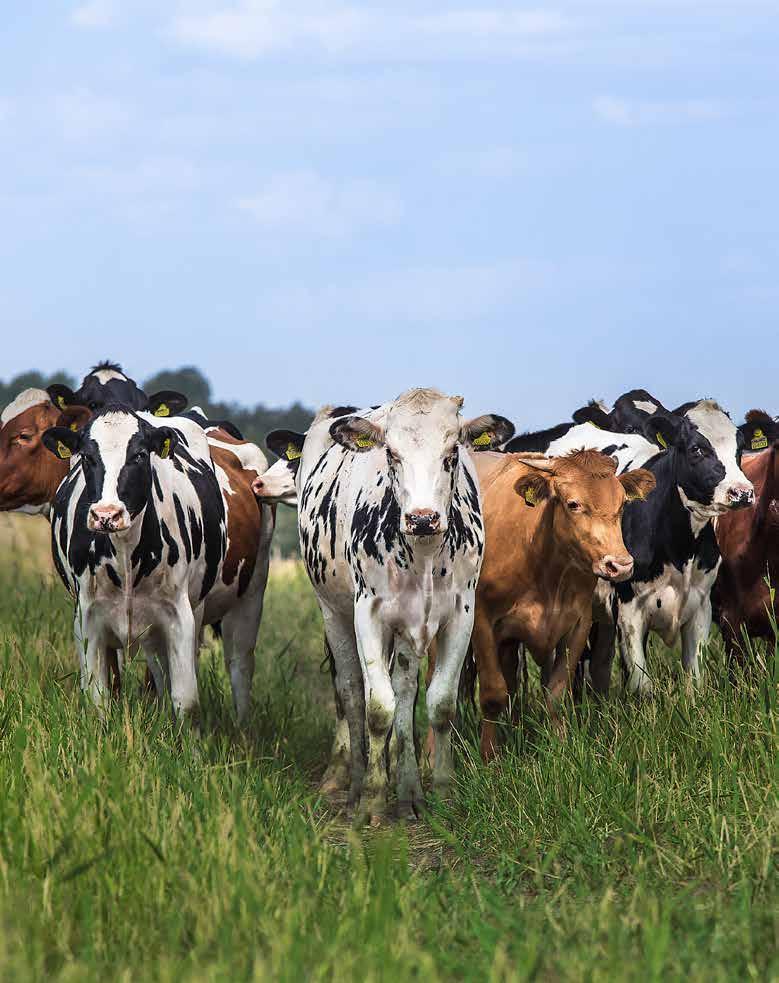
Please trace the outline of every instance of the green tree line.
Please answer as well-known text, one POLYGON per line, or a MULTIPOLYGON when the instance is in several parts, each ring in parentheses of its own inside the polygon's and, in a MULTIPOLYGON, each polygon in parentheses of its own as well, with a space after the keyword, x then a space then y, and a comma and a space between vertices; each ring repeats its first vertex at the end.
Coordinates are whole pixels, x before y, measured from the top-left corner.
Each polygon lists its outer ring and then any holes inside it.
MULTIPOLYGON (((245 438, 258 444, 267 454, 271 462, 276 459, 265 447, 265 438, 270 431, 280 428, 305 431, 313 417, 313 411, 297 401, 288 407, 275 408, 259 404, 249 407, 233 401, 227 402, 214 400, 210 382, 196 366, 187 366, 177 369, 164 370, 139 383, 148 394, 167 388, 187 395, 190 406, 199 406, 211 420, 231 420, 240 430, 245 438)), ((34 370, 17 374, 7 382, 0 381, 0 407, 5 407, 23 390, 29 388, 43 388, 55 382, 64 384, 75 390, 81 382, 65 371, 58 371, 48 375, 34 370)), ((277 510, 277 527, 273 545, 285 556, 298 554, 298 542, 295 510, 281 506, 277 510)))

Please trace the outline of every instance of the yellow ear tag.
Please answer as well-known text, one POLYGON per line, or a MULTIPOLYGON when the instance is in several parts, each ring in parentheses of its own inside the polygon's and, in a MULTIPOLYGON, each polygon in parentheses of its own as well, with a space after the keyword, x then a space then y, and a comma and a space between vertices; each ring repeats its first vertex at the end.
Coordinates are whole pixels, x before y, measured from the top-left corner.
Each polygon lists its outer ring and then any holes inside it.
POLYGON ((588 423, 597 429, 602 429, 599 425, 594 422, 590 420, 589 419, 588 423))
POLYGON ((159 458, 165 459, 170 455, 171 442, 170 438, 165 438, 162 445, 161 449, 159 453, 159 458))
POLYGON ((64 460, 69 459, 72 455, 71 450, 61 441, 57 441, 57 453, 60 458, 64 460))
POLYGON ((70 424, 70 430, 76 432, 78 429, 78 424, 74 422, 70 424))
POLYGON ((490 446, 494 437, 490 432, 486 431, 472 441, 473 447, 483 447, 490 446))
POLYGON ((667 450, 667 444, 660 432, 656 432, 656 441, 662 448, 667 450))
POLYGON ((358 447, 363 448, 371 448, 375 446, 375 441, 368 437, 363 436, 355 437, 355 442, 358 447))
POLYGON ((302 456, 302 452, 296 448, 294 444, 289 443, 286 449, 285 455, 288 461, 292 461, 300 459, 302 456))
POLYGON ((66 403, 64 398, 61 394, 57 398, 57 403, 60 408, 63 409, 66 407, 66 403))
POLYGON ((768 444, 768 439, 765 435, 762 429, 759 428, 754 431, 751 443, 751 450, 758 450, 767 448, 768 444))
POLYGON ((166 417, 170 416, 170 409, 167 404, 162 403, 156 408, 154 415, 157 417, 166 417))
POLYGON ((525 489, 524 496, 526 503, 531 506, 535 506, 537 501, 535 489, 531 486, 525 489))
POLYGON ((626 494, 626 502, 632 502, 638 500, 643 500, 644 496, 639 493, 634 493, 630 494, 626 494))

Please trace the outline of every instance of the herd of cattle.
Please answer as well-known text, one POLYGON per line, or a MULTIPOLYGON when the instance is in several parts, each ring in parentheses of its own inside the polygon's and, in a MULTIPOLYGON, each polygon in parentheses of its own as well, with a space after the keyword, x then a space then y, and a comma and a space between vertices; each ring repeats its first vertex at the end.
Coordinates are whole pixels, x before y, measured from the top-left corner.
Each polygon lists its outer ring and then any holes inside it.
POLYGON ((56 570, 74 600, 74 631, 83 687, 101 710, 119 689, 127 654, 139 646, 148 661, 148 685, 161 698, 168 692, 176 714, 192 718, 198 709, 197 657, 203 625, 219 625, 238 720, 247 717, 277 504, 297 507, 302 556, 323 615, 326 651, 333 671, 337 720, 325 789, 347 789, 361 816, 376 821, 386 811, 390 766, 401 816, 416 816, 423 803, 414 719, 421 661, 428 662, 427 702, 434 785, 445 788, 452 776, 451 733, 461 679, 478 689, 483 718, 481 748, 485 761, 496 754, 496 721, 515 693, 526 650, 537 660, 553 726, 561 698, 585 682, 598 694, 608 690, 615 647, 620 651, 627 691, 649 696, 653 685, 645 654, 650 630, 672 646, 680 636, 683 668, 696 681, 714 613, 732 666, 745 661, 746 638, 771 636, 774 600, 769 585, 779 553, 779 424, 763 411, 751 411, 739 428, 713 400, 692 401, 670 411, 644 389, 625 393, 611 409, 593 401, 560 426, 516 437, 508 419, 491 414, 464 421, 461 399, 417 388, 380 407, 324 407, 304 434, 278 429, 266 441, 279 460, 269 468, 265 454, 227 421, 211 421, 176 391, 147 395, 112 362, 91 369, 76 392, 62 385, 22 391, 0 416, 0 508, 48 515, 56 570))

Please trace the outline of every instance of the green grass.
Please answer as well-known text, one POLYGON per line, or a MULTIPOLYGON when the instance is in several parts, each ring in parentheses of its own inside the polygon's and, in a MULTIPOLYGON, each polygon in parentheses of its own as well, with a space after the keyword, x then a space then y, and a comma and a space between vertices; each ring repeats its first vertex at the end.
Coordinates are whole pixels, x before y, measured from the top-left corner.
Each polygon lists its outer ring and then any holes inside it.
POLYGON ((779 979, 777 875, 777 684, 765 677, 733 689, 727 683, 718 647, 711 646, 706 687, 695 697, 677 679, 677 660, 657 651, 658 696, 640 707, 617 694, 601 708, 590 704, 569 715, 566 742, 551 737, 534 687, 523 731, 508 731, 503 757, 487 769, 478 762, 474 720, 465 719, 456 786, 449 803, 434 802, 425 823, 357 834, 315 791, 330 741, 329 676, 321 672, 320 622, 309 586, 299 571, 276 577, 269 588, 256 677, 254 722, 244 734, 235 728, 219 649, 203 654, 200 673, 204 731, 200 742, 177 729, 142 697, 134 680, 103 726, 78 690, 67 600, 62 590, 8 572, 0 577, 0 979, 7 980, 401 980, 779 979))

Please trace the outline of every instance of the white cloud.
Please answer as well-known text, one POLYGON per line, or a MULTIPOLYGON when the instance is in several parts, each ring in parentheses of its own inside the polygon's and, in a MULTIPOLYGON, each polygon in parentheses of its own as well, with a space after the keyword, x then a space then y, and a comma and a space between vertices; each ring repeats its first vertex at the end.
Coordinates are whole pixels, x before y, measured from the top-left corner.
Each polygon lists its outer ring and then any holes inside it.
POLYGON ((251 59, 267 54, 301 48, 329 55, 367 57, 390 52, 405 58, 512 51, 559 37, 569 22, 557 11, 541 9, 517 11, 498 9, 453 10, 429 13, 413 13, 320 3, 282 3, 278 0, 239 0, 234 4, 195 13, 181 12, 173 20, 170 33, 179 43, 236 57, 251 59))
POLYGON ((393 193, 375 182, 362 180, 330 181, 313 171, 295 171, 272 176, 258 193, 238 200, 238 207, 251 215, 258 224, 267 229, 301 229, 327 237, 340 238, 347 236, 358 228, 375 225, 385 226, 395 223, 403 213, 401 203, 393 193))
POLYGON ((719 119, 723 114, 721 106, 710 101, 700 100, 673 101, 669 102, 633 101, 606 96, 596 98, 593 104, 594 114, 604 121, 614 125, 626 127, 647 124, 707 121, 719 119))
POLYGON ((54 106, 55 114, 63 134, 67 139, 75 141, 87 140, 96 135, 119 128, 128 122, 129 115, 125 107, 116 101, 98 94, 88 88, 81 87, 64 92, 56 97, 54 106))
POLYGON ((90 29, 110 26, 115 20, 118 13, 118 5, 116 0, 89 0, 75 8, 71 14, 71 20, 76 26, 90 29))
POLYGON ((72 171, 72 176, 93 193, 121 197, 171 197, 189 194, 199 189, 202 183, 199 169, 191 161, 177 158, 147 158, 132 164, 121 166, 98 164, 80 166, 72 171))
POLYGON ((527 168, 527 155, 522 151, 509 147, 496 146, 463 151, 456 151, 444 155, 441 161, 441 170, 448 175, 463 175, 491 180, 501 180, 510 178, 527 168))

